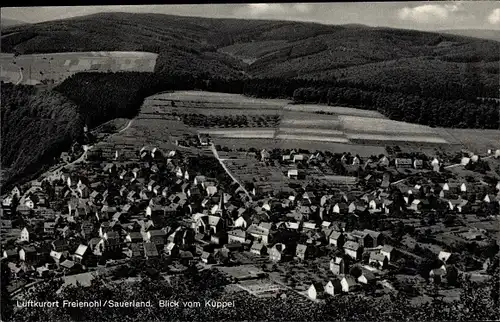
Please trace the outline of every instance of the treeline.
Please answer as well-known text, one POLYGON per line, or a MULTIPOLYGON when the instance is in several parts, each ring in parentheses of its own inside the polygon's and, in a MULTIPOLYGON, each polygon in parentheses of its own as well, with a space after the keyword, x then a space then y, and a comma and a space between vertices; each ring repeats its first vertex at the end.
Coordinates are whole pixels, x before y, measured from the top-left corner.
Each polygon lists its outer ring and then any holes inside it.
POLYGON ((84 121, 91 128, 95 127, 114 118, 132 118, 136 116, 145 97, 157 92, 156 81, 151 73, 132 72, 130 73, 99 73, 78 73, 68 78, 54 89, 76 103, 84 121))
POLYGON ((4 187, 28 175, 36 173, 42 166, 51 162, 53 158, 63 151, 68 149, 72 142, 80 139, 84 127, 76 105, 60 94, 50 91, 38 91, 32 86, 1 83, 1 143, 2 147, 1 160, 2 169, 7 170, 2 176, 4 187))
MULTIPOLYGON (((401 121, 439 127, 458 128, 472 128, 499 129, 500 113, 498 103, 492 100, 480 100, 470 95, 462 95, 463 99, 451 99, 448 94, 436 92, 427 92, 422 89, 417 89, 401 91, 393 88, 360 83, 355 83, 344 81, 327 81, 296 79, 279 79, 271 78, 259 79, 255 78, 241 79, 213 78, 202 75, 196 77, 187 75, 175 86, 187 89, 198 89, 231 93, 237 93, 262 98, 287 98, 299 103, 317 103, 333 105, 341 105, 370 110, 376 110, 391 119, 401 121)), ((160 84, 165 82, 159 80, 160 84)))
POLYGON ((411 299, 422 292, 418 287, 406 286, 393 279, 404 291, 397 293, 385 294, 373 287, 358 295, 327 296, 324 303, 310 301, 290 290, 281 290, 276 297, 256 297, 243 292, 229 292, 224 288, 228 283, 227 279, 215 269, 200 271, 191 266, 184 275, 173 277, 171 283, 160 278, 142 277, 138 283, 106 283, 102 280, 94 280, 90 287, 68 287, 63 289, 61 293, 56 292, 63 282, 53 281, 36 285, 26 299, 38 302, 48 302, 84 299, 89 302, 112 298, 115 302, 150 301, 152 307, 132 307, 78 308, 68 309, 60 305, 47 308, 35 308, 28 310, 17 310, 11 313, 15 303, 8 301, 2 305, 9 314, 6 318, 10 321, 43 321, 62 320, 115 321, 120 318, 129 321, 255 321, 334 321, 347 319, 357 321, 473 321, 498 320, 500 314, 498 304, 498 263, 497 268, 490 271, 494 278, 486 283, 475 283, 465 278, 460 278, 456 281, 460 284, 459 299, 451 303, 444 300, 438 293, 438 288, 429 291, 431 298, 429 302, 417 303, 411 299), (201 306, 163 308, 158 306, 158 299, 183 302, 200 302, 201 306), (223 308, 211 306, 210 301, 234 303, 234 307, 223 308))
POLYGON ((385 92, 367 91, 351 87, 319 88, 298 88, 293 97, 297 102, 324 103, 331 105, 342 105, 372 110, 376 110, 391 119, 395 120, 432 126, 454 128, 474 128, 495 129, 499 128, 500 111, 497 103, 493 101, 477 101, 473 102, 462 99, 458 100, 446 100, 441 98, 427 97, 416 95, 410 95, 399 92, 385 92))

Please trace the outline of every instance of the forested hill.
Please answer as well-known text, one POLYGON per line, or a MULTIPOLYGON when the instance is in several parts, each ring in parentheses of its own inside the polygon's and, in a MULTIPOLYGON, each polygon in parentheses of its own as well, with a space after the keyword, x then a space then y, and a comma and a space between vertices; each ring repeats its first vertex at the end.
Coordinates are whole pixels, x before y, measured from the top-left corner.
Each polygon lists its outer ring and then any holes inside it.
POLYGON ((472 83, 482 97, 496 97, 498 93, 500 43, 496 41, 427 32, 386 28, 376 28, 360 25, 339 26, 300 22, 184 17, 156 14, 102 13, 82 17, 7 28, 1 43, 3 52, 34 53, 72 51, 98 51, 103 50, 136 51, 149 51, 159 53, 156 72, 170 73, 179 71, 228 77, 252 76, 256 77, 305 78, 319 80, 347 80, 375 86, 383 85, 395 89, 399 88, 441 92, 448 88, 458 88, 472 83))
POLYGON ((84 125, 77 106, 61 94, 51 91, 38 91, 34 86, 5 84, 1 83, 1 141, 2 151, 1 155, 2 177, 2 185, 7 186, 12 182, 22 179, 27 175, 34 174, 39 171, 41 167, 52 162, 53 158, 63 151, 67 150, 72 143, 80 138, 84 125))

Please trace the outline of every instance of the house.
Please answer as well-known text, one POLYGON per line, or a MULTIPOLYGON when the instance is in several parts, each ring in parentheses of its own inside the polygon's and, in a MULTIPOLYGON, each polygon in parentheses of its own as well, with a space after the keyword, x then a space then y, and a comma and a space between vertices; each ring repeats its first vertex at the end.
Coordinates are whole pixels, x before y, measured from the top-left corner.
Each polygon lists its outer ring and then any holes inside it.
POLYGON ((347 270, 347 265, 343 258, 341 257, 334 257, 330 262, 330 269, 334 275, 342 275, 346 274, 347 270))
POLYGON ((54 261, 58 266, 62 259, 64 259, 64 256, 62 252, 58 252, 53 250, 54 251, 51 251, 49 255, 54 261))
POLYGON ((85 263, 87 259, 90 254, 90 250, 88 246, 81 244, 80 244, 75 252, 74 256, 73 257, 74 261, 78 263, 83 264, 85 263))
POLYGON ((388 167, 390 163, 389 159, 385 156, 383 156, 379 161, 379 165, 383 167, 388 167))
POLYGON ((393 247, 389 245, 384 245, 380 251, 380 253, 386 257, 389 263, 392 260, 394 260, 395 251, 393 247))
POLYGON ((343 246, 345 254, 356 260, 362 259, 361 258, 363 252, 363 248, 359 243, 351 241, 347 241, 343 246))
POLYGON ((413 167, 416 169, 422 169, 423 167, 423 160, 419 159, 415 159, 413 163, 413 167))
POLYGON ((284 252, 286 247, 285 245, 281 243, 276 243, 269 251, 269 256, 270 260, 274 262, 278 262, 282 261, 284 256, 284 252))
POLYGON ((19 251, 19 259, 22 261, 32 261, 36 259, 36 255, 37 255, 35 248, 31 246, 25 246, 27 247, 22 247, 19 251))
POLYGON ((408 158, 396 158, 395 163, 396 168, 411 168, 412 166, 412 160, 408 158))
POLYGON ((441 283, 446 276, 446 270, 442 268, 438 268, 436 269, 432 269, 429 273, 429 279, 433 282, 437 284, 441 283))
POLYGON ((141 232, 134 231, 128 233, 125 238, 126 242, 131 243, 142 243, 144 240, 143 236, 141 232))
POLYGON ((348 207, 348 211, 349 213, 360 212, 365 212, 367 209, 367 205, 366 207, 365 203, 360 200, 356 200, 352 202, 351 202, 348 207))
POLYGON ((448 252, 442 251, 440 251, 438 255, 438 259, 442 261, 444 263, 446 263, 448 261, 452 254, 448 252))
POLYGON ((342 291, 342 285, 340 280, 338 279, 333 279, 335 280, 330 280, 326 285, 324 289, 326 294, 333 296, 340 294, 342 291))
POLYGON ((153 243, 149 243, 145 242, 144 244, 143 242, 144 251, 144 255, 146 259, 156 258, 159 257, 159 253, 158 253, 156 245, 153 243))
POLYGON ((148 241, 156 245, 164 245, 166 240, 166 232, 160 229, 155 229, 157 230, 149 230, 146 234, 146 241, 148 241))
POLYGON ((260 152, 261 157, 261 161, 268 161, 270 158, 270 154, 266 149, 262 149, 260 152))
POLYGON ((339 248, 342 248, 344 244, 345 240, 345 237, 343 233, 342 232, 334 231, 330 234, 329 239, 329 244, 339 248))
MULTIPOLYGON (((365 229, 364 232, 368 234, 372 239, 372 246, 370 247, 376 247, 383 244, 384 243, 384 239, 382 234, 373 230, 365 229)), ((367 247, 369 246, 364 246, 367 247)))
POLYGON ((266 255, 267 251, 267 249, 265 245, 261 243, 254 243, 251 248, 251 253, 261 256, 262 256, 266 255))
POLYGON ((333 213, 342 214, 347 214, 349 209, 349 207, 346 203, 342 202, 338 203, 337 203, 333 206, 332 211, 333 213))
POLYGON ((497 201, 497 198, 492 194, 488 194, 484 197, 483 201, 488 203, 492 203, 497 201))
POLYGON ((287 173, 287 177, 291 179, 298 179, 299 173, 298 169, 289 169, 287 173))
POLYGON ((218 191, 216 186, 214 185, 212 186, 207 186, 206 188, 206 192, 208 196, 214 196, 217 192, 218 191))
POLYGON ((53 235, 55 232, 55 227, 56 223, 54 222, 44 222, 44 233, 48 235, 53 235))
POLYGON ((376 277, 372 272, 363 269, 362 272, 362 273, 357 279, 358 283, 367 285, 372 284, 374 284, 376 281, 376 277))
POLYGON ((228 232, 228 243, 245 243, 246 239, 246 232, 240 229, 236 229, 228 232))
POLYGON ((310 246, 302 244, 298 244, 296 248, 296 257, 301 260, 305 260, 311 257, 312 250, 310 246))
POLYGON ((342 291, 346 293, 354 291, 357 287, 358 289, 358 285, 354 277, 350 275, 347 275, 343 277, 340 282, 341 283, 342 291))
POLYGON ((320 283, 312 283, 307 292, 308 296, 312 299, 314 300, 323 298, 324 296, 325 291, 323 285, 320 283))
POLYGON ((20 241, 23 242, 28 242, 30 241, 31 233, 31 229, 29 227, 25 227, 21 230, 20 235, 20 241))
POLYGON ((204 251, 203 253, 202 251, 201 258, 202 262, 204 262, 206 264, 215 264, 216 262, 214 255, 211 253, 204 251))
POLYGON ((194 257, 193 256, 192 252, 188 251, 181 251, 180 254, 180 262, 184 265, 189 266, 192 262, 194 257))
POLYGON ((178 256, 179 254, 179 248, 175 243, 171 242, 168 243, 168 244, 164 246, 164 251, 166 255, 171 257, 174 258, 178 256))
POLYGON ((386 268, 388 264, 388 258, 384 255, 380 253, 371 252, 369 258, 369 264, 374 265, 382 269, 386 268))
POLYGON ((4 258, 8 260, 9 261, 14 261, 16 257, 18 257, 19 254, 17 250, 15 249, 6 249, 8 250, 4 250, 2 254, 2 258, 4 258))

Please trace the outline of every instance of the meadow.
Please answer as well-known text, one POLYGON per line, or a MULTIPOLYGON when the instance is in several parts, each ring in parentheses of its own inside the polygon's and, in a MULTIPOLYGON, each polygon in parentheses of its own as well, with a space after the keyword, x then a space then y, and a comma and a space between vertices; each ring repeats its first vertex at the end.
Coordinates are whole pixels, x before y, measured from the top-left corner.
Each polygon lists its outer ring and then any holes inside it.
MULTIPOLYGON (((311 151, 349 152, 364 157, 386 153, 385 149, 386 145, 399 145, 404 152, 416 152, 435 153, 436 148, 448 151, 458 151, 466 145, 484 148, 500 142, 499 131, 441 129, 386 119, 377 112, 336 106, 307 105, 293 105, 284 100, 275 100, 256 99, 235 94, 195 91, 176 91, 159 93, 149 97, 145 101, 139 115, 127 131, 113 135, 110 140, 117 141, 124 145, 157 144, 165 148, 175 148, 175 141, 188 135, 192 137, 200 133, 209 134, 213 143, 221 148, 238 149, 305 149, 311 151), (259 122, 268 118, 274 119, 278 122, 259 122), (316 113, 323 110, 329 110, 328 114, 316 113), (202 122, 205 117, 208 122, 202 122), (242 118, 248 120, 243 123, 242 118)), ((227 164, 239 176, 239 172, 251 171, 256 176, 265 178, 269 175, 268 171, 252 170, 247 165, 237 170, 236 164, 227 164)))
POLYGON ((112 72, 125 71, 153 72, 155 67, 157 54, 146 52, 67 52, 65 53, 31 54, 14 56, 13 54, 0 54, 0 58, 1 72, 0 79, 7 82, 36 85, 45 82, 52 82, 57 83, 78 72, 87 71, 112 72))

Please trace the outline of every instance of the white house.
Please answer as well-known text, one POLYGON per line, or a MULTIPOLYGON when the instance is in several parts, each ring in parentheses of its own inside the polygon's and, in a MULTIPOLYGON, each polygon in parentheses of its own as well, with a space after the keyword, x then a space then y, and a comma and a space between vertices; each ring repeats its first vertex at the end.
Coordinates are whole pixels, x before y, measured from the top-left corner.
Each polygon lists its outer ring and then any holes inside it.
POLYGON ((30 234, 29 230, 25 227, 21 230, 20 237, 20 241, 24 241, 29 242, 30 240, 30 234))
POLYGON ((342 289, 343 292, 347 293, 353 290, 357 285, 357 283, 353 276, 348 275, 348 276, 343 277, 341 281, 340 281, 342 289))
POLYGON ((342 291, 342 285, 340 280, 336 279, 332 281, 329 281, 326 285, 324 289, 326 294, 333 296, 340 294, 342 291))
POLYGON ((296 169, 290 169, 287 174, 288 178, 290 178, 297 179, 298 177, 298 170, 296 169))
POLYGON ((324 295, 324 286, 319 283, 313 283, 309 288, 307 292, 307 293, 310 298, 315 300, 323 297, 324 295))

